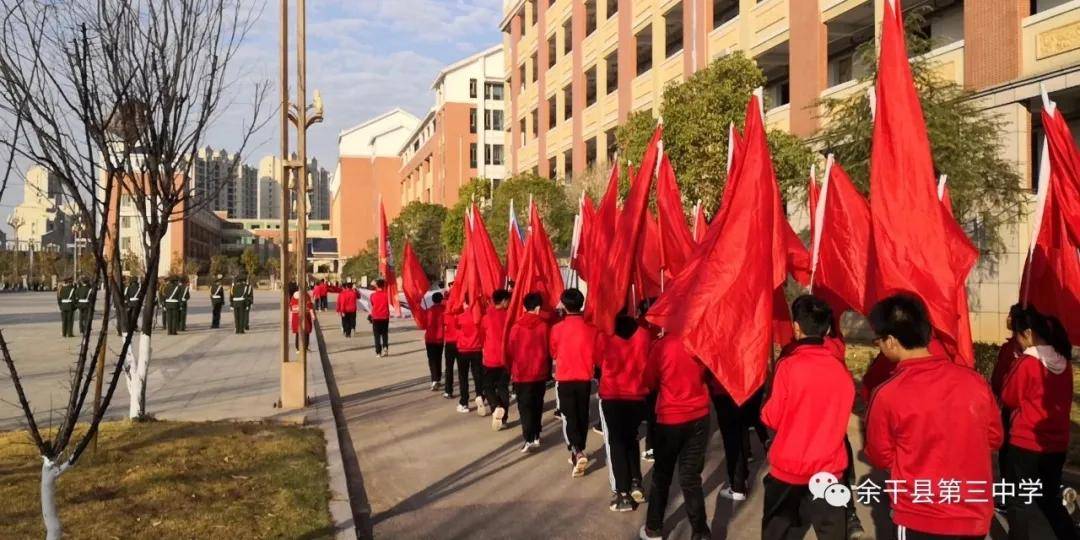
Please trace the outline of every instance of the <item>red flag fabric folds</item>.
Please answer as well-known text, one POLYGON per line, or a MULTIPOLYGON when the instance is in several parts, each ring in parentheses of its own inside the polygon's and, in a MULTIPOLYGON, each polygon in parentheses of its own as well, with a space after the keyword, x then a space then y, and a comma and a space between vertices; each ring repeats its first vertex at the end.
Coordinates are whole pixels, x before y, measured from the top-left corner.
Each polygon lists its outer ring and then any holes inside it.
POLYGON ((379 205, 379 217, 380 221, 378 241, 378 251, 379 271, 386 283, 386 291, 391 305, 395 310, 398 317, 401 316, 400 302, 397 293, 397 283, 394 268, 393 255, 389 239, 389 235, 385 210, 380 196, 379 205))
POLYGON ((518 223, 513 201, 511 201, 508 227, 507 244, 507 256, 506 273, 512 279, 517 273, 524 248, 524 244, 518 223))
POLYGON ((421 265, 410 244, 406 241, 404 248, 402 273, 403 289, 415 322, 419 328, 424 329, 427 323, 422 304, 424 296, 430 288, 430 283, 421 265))
POLYGON ((530 206, 530 231, 525 246, 519 271, 514 277, 515 284, 511 297, 506 328, 506 338, 513 323, 521 314, 524 296, 533 292, 539 292, 543 298, 542 311, 551 312, 559 302, 564 288, 562 276, 551 243, 535 205, 530 206))
POLYGON ((666 154, 662 156, 656 188, 657 212, 659 228, 659 245, 660 267, 669 276, 673 276, 681 270, 694 248, 696 242, 687 224, 681 197, 674 170, 666 154))
POLYGON ((868 263, 867 306, 889 295, 902 292, 918 295, 926 305, 937 336, 948 353, 963 364, 973 364, 973 358, 965 357, 971 349, 971 343, 962 343, 961 316, 957 309, 957 296, 977 258, 977 252, 970 250, 963 232, 942 206, 936 194, 936 181, 922 109, 913 82, 904 39, 904 29, 901 13, 886 1, 881 41, 879 67, 876 84, 876 108, 871 156, 871 236, 873 241, 868 263))
POLYGON ((867 266, 870 238, 870 210, 868 202, 858 191, 840 164, 831 161, 827 167, 824 182, 813 204, 812 229, 815 262, 812 285, 813 292, 828 302, 837 314, 850 309, 865 315, 869 311, 865 303, 867 266))
POLYGON ((470 238, 474 267, 478 273, 484 297, 488 299, 497 290, 504 287, 506 275, 478 207, 474 203, 472 209, 473 221, 473 230, 470 238))
POLYGON ((708 227, 708 223, 706 219, 703 206, 699 203, 695 206, 695 223, 693 232, 695 245, 703 240, 708 227))

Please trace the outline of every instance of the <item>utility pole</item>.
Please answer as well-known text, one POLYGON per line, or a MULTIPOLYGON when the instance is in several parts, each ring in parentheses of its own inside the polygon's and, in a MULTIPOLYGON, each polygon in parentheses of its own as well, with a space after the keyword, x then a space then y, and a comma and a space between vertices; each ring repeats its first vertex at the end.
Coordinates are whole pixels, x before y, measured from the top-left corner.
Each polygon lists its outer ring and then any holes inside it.
POLYGON ((13 215, 8 218, 7 224, 13 229, 14 242, 13 263, 15 277, 17 281, 19 277, 18 257, 19 251, 19 230, 24 226, 25 222, 21 216, 13 215))

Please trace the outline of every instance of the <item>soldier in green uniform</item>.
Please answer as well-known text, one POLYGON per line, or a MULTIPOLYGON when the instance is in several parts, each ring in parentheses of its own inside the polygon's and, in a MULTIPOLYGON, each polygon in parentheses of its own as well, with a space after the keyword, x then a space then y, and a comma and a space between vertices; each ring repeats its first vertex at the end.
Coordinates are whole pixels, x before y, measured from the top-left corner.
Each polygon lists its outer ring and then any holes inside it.
POLYGON ((164 303, 167 335, 176 335, 178 331, 180 323, 180 319, 181 299, 183 291, 183 287, 175 276, 170 276, 164 290, 164 303))
POLYGON ((212 308, 212 319, 211 328, 216 329, 220 328, 220 318, 225 299, 226 292, 222 283, 222 275, 219 273, 210 288, 210 296, 212 308))
POLYGON ((245 277, 241 275, 237 277, 232 288, 230 299, 231 306, 234 314, 234 321, 235 333, 242 334, 249 328, 249 311, 250 307, 249 298, 249 286, 246 281, 245 277))
POLYGON ((74 313, 76 309, 77 302, 76 295, 76 288, 72 282, 72 278, 64 278, 62 286, 58 289, 57 298, 58 305, 61 314, 62 328, 62 337, 74 337, 73 324, 74 326, 74 313))
POLYGON ((92 307, 91 298, 92 290, 89 278, 83 277, 76 289, 75 295, 79 312, 80 333, 85 335, 88 331, 92 315, 92 307))
POLYGON ((244 292, 244 296, 246 300, 247 313, 244 320, 245 322, 245 331, 250 330, 250 312, 254 304, 254 297, 253 293, 254 289, 254 283, 248 281, 244 292))
POLYGON ((189 281, 187 277, 182 277, 180 283, 182 288, 180 298, 179 327, 179 331, 186 331, 186 323, 188 308, 188 303, 191 298, 189 281))
MULTIPOLYGON (((138 296, 141 291, 141 283, 139 278, 135 276, 128 277, 126 286, 123 292, 125 305, 126 325, 126 331, 135 332, 138 327, 138 311, 137 306, 138 296)), ((153 301, 150 297, 149 301, 153 301)))

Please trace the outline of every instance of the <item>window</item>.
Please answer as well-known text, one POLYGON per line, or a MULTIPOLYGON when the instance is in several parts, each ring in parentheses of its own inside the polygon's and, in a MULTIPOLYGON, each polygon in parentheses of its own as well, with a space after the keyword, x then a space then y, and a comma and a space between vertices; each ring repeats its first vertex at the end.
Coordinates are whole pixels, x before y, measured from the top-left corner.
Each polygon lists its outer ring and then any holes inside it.
POLYGON ((568 179, 572 176, 573 170, 573 164, 572 149, 569 149, 564 152, 564 178, 568 179))
POLYGON ((538 23, 537 6, 539 0, 532 0, 528 3, 530 4, 530 14, 531 18, 530 22, 533 27, 538 23))
POLYGON ((129 216, 124 216, 122 217, 121 218, 121 228, 126 229, 131 227, 131 222, 132 224, 131 217, 129 216))
POLYGON ((610 18, 617 14, 618 10, 618 0, 606 0, 606 17, 610 18))
POLYGON ((584 0, 585 18, 585 35, 587 36, 592 34, 597 29, 597 0, 584 0))
POLYGON ((964 39, 964 24, 963 1, 957 0, 950 2, 946 0, 937 0, 933 5, 933 9, 922 12, 924 17, 924 23, 920 31, 924 36, 932 40, 934 47, 944 46, 964 39))
POLYGON ((485 83, 485 99, 500 101, 503 100, 503 85, 500 83, 485 83))
POLYGON ((564 120, 568 120, 572 117, 573 111, 572 85, 567 85, 563 90, 563 98, 564 114, 563 116, 564 120))
POLYGON ((527 140, 526 135, 526 119, 521 117, 520 122, 520 129, 519 131, 521 139, 520 146, 524 146, 527 140))
POLYGON ((586 148, 585 150, 586 154, 585 158, 586 164, 586 168, 591 168, 596 164, 597 150, 597 140, 595 137, 586 141, 586 148))
POLYGON ((519 67, 519 74, 520 86, 521 90, 525 90, 526 80, 526 67, 524 63, 519 67))
POLYGON ((635 35, 636 49, 636 72, 639 76, 649 71, 652 66, 652 30, 651 26, 647 26, 635 35))
POLYGON ((554 177, 557 173, 557 156, 552 156, 548 158, 548 169, 547 173, 549 178, 554 177))
POLYGON ((538 133, 539 114, 537 108, 534 108, 531 112, 532 134, 535 138, 538 133))
POLYGON ((790 86, 788 78, 784 77, 783 79, 768 82, 764 89, 765 105, 767 109, 788 104, 790 101, 790 86))
POLYGON ((484 115, 485 116, 484 123, 484 129, 487 130, 501 131, 503 128, 503 110, 485 110, 484 115))
POLYGON ((564 22, 562 27, 563 35, 563 55, 568 56, 572 50, 572 27, 571 20, 569 19, 564 22))
POLYGON ((670 57, 683 50, 683 6, 681 2, 676 5, 664 15, 665 29, 665 47, 666 57, 670 57))
POLYGON ((605 133, 607 157, 609 161, 614 161, 618 148, 616 133, 616 128, 612 128, 605 133))
POLYGON ((122 237, 121 240, 121 249, 126 252, 131 250, 131 237, 122 237))
POLYGON ((586 107, 590 106, 596 103, 597 99, 597 69, 595 65, 586 70, 585 74, 586 90, 586 107))
POLYGON ((1031 5, 1030 10, 1032 14, 1043 12, 1068 2, 1070 0, 1031 0, 1031 5))
POLYGON ((713 0, 713 28, 717 28, 739 16, 739 0, 713 0))
POLYGON ((503 145, 499 144, 492 145, 488 145, 487 153, 490 157, 490 165, 503 165, 503 159, 504 149, 503 145))
POLYGON ((834 86, 853 80, 854 53, 851 51, 845 51, 844 53, 828 59, 828 86, 834 86))
POLYGON ((548 129, 554 128, 557 124, 557 100, 555 95, 548 98, 548 129))
POLYGON ((612 52, 605 58, 606 72, 606 92, 610 94, 618 89, 618 50, 612 52))
POLYGON ((477 143, 470 143, 470 168, 477 168, 477 143))
POLYGON ((530 63, 532 71, 531 76, 531 82, 537 82, 538 76, 538 52, 534 52, 530 59, 530 63))
POLYGON ((548 51, 548 59, 547 66, 549 69, 554 66, 557 60, 557 43, 556 34, 552 34, 549 38, 547 43, 548 51))
POLYGON ((469 79, 469 94, 470 98, 477 98, 477 79, 469 79))
POLYGON ((470 133, 475 134, 477 131, 477 113, 476 108, 470 108, 469 115, 469 119, 470 133))

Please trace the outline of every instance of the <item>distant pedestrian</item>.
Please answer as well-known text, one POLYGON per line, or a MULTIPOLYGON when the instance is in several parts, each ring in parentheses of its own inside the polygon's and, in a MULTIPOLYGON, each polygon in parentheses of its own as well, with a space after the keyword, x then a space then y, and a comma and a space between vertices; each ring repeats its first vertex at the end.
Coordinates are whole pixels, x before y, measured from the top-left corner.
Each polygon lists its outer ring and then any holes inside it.
POLYGON ((80 333, 85 335, 89 330, 90 323, 92 318, 93 304, 91 296, 93 291, 89 278, 84 276, 76 290, 76 295, 79 311, 80 333))
POLYGON ((210 288, 210 295, 212 311, 212 317, 211 328, 214 329, 220 328, 220 319, 221 313, 225 300, 226 293, 222 281, 223 276, 219 273, 210 288))
POLYGON ((451 400, 454 396, 454 369, 457 362, 458 354, 457 344, 458 338, 458 327, 456 315, 444 311, 443 326, 444 324, 444 368, 443 372, 444 380, 444 388, 443 397, 451 400))
POLYGON ((250 286, 244 276, 238 276, 235 281, 230 296, 230 304, 232 308, 234 316, 234 325, 236 334, 241 334, 245 333, 249 326, 249 311, 251 307, 250 299, 252 295, 250 286))
POLYGON ((473 382, 473 389, 476 393, 477 415, 486 416, 489 412, 482 396, 481 387, 483 368, 482 362, 484 337, 483 329, 478 320, 478 316, 473 309, 468 297, 463 304, 464 310, 456 315, 458 332, 457 345, 458 351, 457 362, 459 389, 459 404, 456 410, 461 413, 469 413, 469 379, 471 373, 473 382))
POLYGON ((432 305, 424 312, 425 328, 425 345, 428 361, 428 365, 431 378, 431 391, 438 391, 442 385, 442 368, 444 341, 444 323, 445 307, 442 303, 443 296, 439 291, 431 296, 432 305))
POLYGON ((180 325, 180 312, 183 289, 176 276, 170 276, 163 292, 167 335, 177 335, 180 325))
POLYGON ((358 293, 354 288, 351 279, 345 282, 344 288, 338 294, 336 302, 336 310, 341 319, 342 329, 346 338, 351 338, 356 326, 356 318, 358 298, 358 293))
POLYGON ((179 319, 179 331, 186 331, 186 326, 188 310, 188 306, 191 296, 191 289, 189 279, 185 276, 180 280, 182 291, 181 289, 179 319))
POLYGON ((74 332, 73 328, 74 324, 75 312, 77 308, 77 289, 73 283, 71 278, 64 278, 62 286, 58 289, 57 301, 61 316, 62 330, 62 337, 74 337, 74 332))
POLYGON ((548 348, 549 332, 547 323, 540 315, 542 296, 538 293, 529 293, 523 299, 524 313, 515 322, 510 331, 506 352, 506 362, 517 397, 518 409, 524 442, 521 452, 531 452, 540 449, 541 423, 546 385, 551 373, 548 348))
POLYGON ((589 460, 585 453, 588 432, 590 427, 589 416, 591 387, 598 356, 596 348, 599 338, 598 329, 583 318, 584 295, 577 288, 565 289, 561 297, 561 305, 566 312, 565 318, 553 326, 550 337, 550 351, 555 363, 557 407, 562 413, 563 431, 572 466, 572 477, 584 476, 589 460))
POLYGON ((508 421, 509 403, 510 399, 509 392, 510 375, 506 368, 504 343, 503 338, 508 317, 507 311, 510 300, 510 292, 504 289, 494 291, 492 298, 492 306, 488 308, 482 319, 484 339, 483 350, 483 395, 488 405, 493 408, 492 428, 497 431, 506 427, 508 421))
MULTIPOLYGON (((127 284, 123 292, 125 301, 125 314, 127 321, 126 331, 133 332, 137 330, 139 326, 139 309, 138 307, 139 297, 142 291, 142 285, 140 276, 132 276, 127 279, 127 284)), ((153 303, 153 298, 151 295, 148 299, 144 299, 144 302, 148 301, 153 303)))
POLYGON ((307 292, 301 292, 296 283, 290 283, 288 290, 290 294, 290 316, 291 330, 294 335, 294 348, 299 351, 302 343, 305 350, 310 350, 310 336, 312 328, 312 314, 314 309, 311 297, 306 299, 304 313, 302 318, 300 312, 301 294, 307 294, 307 292), (303 332, 303 338, 300 337, 303 332))
POLYGON ((376 356, 384 357, 389 355, 388 331, 390 314, 389 309, 389 299, 386 290, 386 284, 384 280, 380 278, 375 281, 375 291, 372 293, 370 301, 371 308, 369 318, 372 327, 375 344, 375 350, 376 356))

